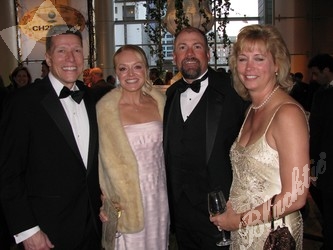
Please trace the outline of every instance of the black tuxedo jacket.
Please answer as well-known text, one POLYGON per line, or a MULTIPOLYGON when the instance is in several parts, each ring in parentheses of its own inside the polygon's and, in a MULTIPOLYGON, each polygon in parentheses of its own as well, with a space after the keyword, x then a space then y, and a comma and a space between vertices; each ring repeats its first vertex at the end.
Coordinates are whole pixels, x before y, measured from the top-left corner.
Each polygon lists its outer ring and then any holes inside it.
MULTIPOLYGON (((206 120, 206 152, 197 152, 205 159, 207 171, 206 170, 208 182, 205 187, 199 188, 202 190, 208 190, 220 188, 228 198, 232 179, 231 165, 229 155, 229 151, 232 144, 237 136, 244 117, 245 110, 248 104, 239 97, 233 88, 229 77, 215 71, 209 67, 208 72, 208 86, 206 90, 207 98, 206 113, 201 116, 206 120)), ((170 110, 172 110, 176 98, 180 98, 180 93, 177 88, 182 81, 178 81, 169 87, 166 93, 167 99, 164 114, 164 151, 165 155, 167 172, 171 173, 174 171, 167 171, 173 168, 173 165, 169 163, 168 141, 173 139, 168 136, 168 124, 173 123, 170 110)), ((167 175, 169 186, 174 192, 183 192, 182 187, 170 187, 173 176, 167 175)), ((200 200, 206 202, 207 198, 207 193, 196 193, 191 195, 193 198, 194 194, 200 200)), ((170 198, 172 202, 178 202, 171 199, 180 195, 174 193, 170 198)), ((189 147, 195 147, 195 145, 186 145, 189 147)))
POLYGON ((16 234, 38 225, 48 236, 57 249, 72 249, 83 239, 85 226, 89 216, 93 217, 96 230, 100 236, 101 225, 98 217, 101 204, 98 176, 98 134, 95 107, 96 99, 82 82, 77 82, 78 87, 85 90, 84 100, 90 124, 90 131, 88 161, 87 168, 85 167, 75 140, 70 123, 55 91, 48 77, 18 91, 10 98, 6 104, 1 124, 0 139, 1 151, 0 165, 1 175, 0 188, 1 200, 11 233, 16 234))
POLYGON ((333 86, 331 88, 319 91, 315 94, 314 99, 312 106, 309 123, 310 127, 310 155, 312 160, 314 160, 312 166, 312 173, 318 177, 317 186, 319 189, 326 190, 333 190, 333 180, 332 182, 333 174, 333 114, 333 86))

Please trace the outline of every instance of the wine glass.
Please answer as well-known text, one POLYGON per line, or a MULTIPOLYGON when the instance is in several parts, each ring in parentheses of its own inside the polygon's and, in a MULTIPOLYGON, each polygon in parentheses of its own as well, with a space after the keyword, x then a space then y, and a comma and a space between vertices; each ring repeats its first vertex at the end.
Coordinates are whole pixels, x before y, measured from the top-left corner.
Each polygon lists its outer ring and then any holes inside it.
MULTIPOLYGON (((213 216, 220 214, 221 214, 225 211, 226 207, 226 201, 222 191, 214 191, 209 193, 208 194, 208 210, 210 215, 213 216)), ((219 228, 219 229, 221 232, 222 236, 222 240, 216 243, 217 246, 227 246, 231 244, 231 239, 228 239, 226 238, 224 230, 219 228)))

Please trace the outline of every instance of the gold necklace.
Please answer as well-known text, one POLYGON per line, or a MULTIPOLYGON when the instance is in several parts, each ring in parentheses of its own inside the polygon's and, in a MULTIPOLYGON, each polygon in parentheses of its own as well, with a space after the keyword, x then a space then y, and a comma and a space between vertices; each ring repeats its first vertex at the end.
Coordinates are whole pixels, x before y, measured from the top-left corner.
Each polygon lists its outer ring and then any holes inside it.
POLYGON ((252 106, 251 108, 255 110, 257 110, 261 108, 266 104, 267 104, 273 95, 279 87, 278 85, 269 95, 260 105, 256 106, 252 106))

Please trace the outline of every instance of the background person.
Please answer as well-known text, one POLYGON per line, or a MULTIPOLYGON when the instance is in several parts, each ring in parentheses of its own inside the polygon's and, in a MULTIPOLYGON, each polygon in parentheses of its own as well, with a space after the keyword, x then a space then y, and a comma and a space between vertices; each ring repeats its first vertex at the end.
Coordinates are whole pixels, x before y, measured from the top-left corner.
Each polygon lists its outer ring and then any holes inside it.
POLYGON ((11 83, 10 84, 10 85, 6 87, 11 91, 22 87, 28 85, 32 83, 32 78, 30 73, 27 67, 21 66, 17 66, 12 72, 10 76, 11 83))
POLYGON ((316 90, 318 89, 319 85, 315 84, 314 82, 310 83, 303 82, 303 74, 300 72, 296 72, 294 75, 293 80, 294 78, 294 84, 290 92, 290 95, 297 101, 301 104, 305 111, 310 112, 313 99, 313 95, 314 95, 316 90))
MULTIPOLYGON (((332 82, 333 78, 328 77, 325 86, 320 93, 316 94, 313 101, 309 122, 310 128, 310 154, 312 161, 311 175, 317 179, 311 183, 310 192, 320 211, 322 219, 322 231, 324 240, 322 249, 333 249, 333 230, 332 232, 333 215, 330 208, 332 203, 333 193, 333 184, 332 180, 333 174, 333 166, 332 153, 333 145, 333 129, 332 131, 333 121, 332 113, 333 107, 333 91, 332 82)), ((316 68, 320 67, 322 72, 330 76, 332 73, 333 58, 328 57, 328 55, 321 55, 319 56, 315 56, 309 65, 312 65, 314 76, 316 76, 318 72, 316 68)))
POLYGON ((34 82, 35 83, 36 83, 42 79, 43 78, 47 76, 49 72, 49 67, 46 62, 46 60, 43 60, 41 64, 41 78, 36 78, 34 82))
POLYGON ((165 85, 170 85, 171 84, 171 80, 174 76, 172 72, 171 71, 167 71, 165 75, 165 85))
POLYGON ((112 89, 112 86, 106 82, 104 78, 103 77, 103 72, 101 68, 97 67, 90 69, 89 76, 90 82, 91 82, 90 86, 94 92, 98 99, 99 99, 112 89))
POLYGON ((41 78, 43 78, 47 76, 49 72, 49 66, 47 64, 46 60, 43 60, 41 64, 41 78))
POLYGON ((333 57, 328 54, 318 54, 310 59, 309 64, 308 62, 308 67, 311 73, 311 79, 317 82, 321 86, 320 90, 326 89, 332 86, 333 86, 333 57))
POLYGON ((231 54, 229 64, 233 74, 235 90, 245 99, 250 99, 252 103, 247 112, 246 117, 239 134, 230 151, 233 173, 233 180, 231 188, 227 211, 221 215, 211 217, 212 222, 223 229, 231 231, 232 244, 231 249, 262 249, 265 241, 271 229, 269 212, 270 206, 273 206, 275 221, 275 228, 283 223, 281 217, 285 217, 286 223, 296 242, 296 249, 302 249, 303 229, 302 217, 299 210, 305 205, 308 192, 309 180, 309 134, 305 113, 301 106, 286 92, 293 86, 290 77, 290 56, 284 41, 275 27, 271 26, 251 25, 243 28, 238 35, 231 54), (273 205, 270 198, 277 194, 273 205))
POLYGON ((160 77, 160 73, 157 68, 153 68, 151 69, 150 69, 149 73, 149 77, 150 79, 153 83, 153 85, 164 85, 164 83, 162 79, 160 77))
POLYGON ((91 87, 90 71, 90 68, 86 68, 85 70, 84 68, 82 75, 83 73, 83 81, 86 86, 91 87))
MULTIPOLYGON (((158 90, 154 89, 148 75, 148 63, 145 53, 140 47, 133 45, 125 45, 118 49, 113 58, 113 63, 117 77, 120 83, 119 87, 106 94, 97 104, 97 115, 99 128, 100 148, 100 182, 103 193, 107 199, 112 201, 122 210, 118 225, 118 230, 122 235, 116 239, 115 250, 128 249, 145 250, 150 249, 167 250, 169 235, 169 215, 164 158, 162 144, 162 121, 165 98, 158 90)), ((112 249, 112 246, 104 246, 108 249, 112 249)))
MULTIPOLYGON (((317 82, 320 86, 314 95, 313 100, 313 105, 316 101, 315 113, 312 117, 311 131, 312 141, 310 146, 311 158, 314 164, 312 168, 311 174, 316 178, 316 166, 317 162, 320 158, 318 151, 319 147, 316 141, 320 138, 318 135, 322 134, 321 127, 322 126, 318 126, 318 118, 315 116, 321 116, 321 100, 325 99, 323 97, 325 90, 332 88, 333 84, 333 57, 326 53, 316 55, 311 58, 308 64, 308 68, 311 73, 311 80, 317 82)), ((317 183, 312 179, 310 187, 310 191, 311 195, 317 206, 320 212, 323 213, 322 196, 320 189, 317 188, 317 183)), ((312 113, 312 107, 311 110, 312 113)))
POLYGON ((114 76, 112 75, 108 75, 106 79, 106 82, 111 86, 111 90, 112 89, 116 88, 116 80, 114 76))

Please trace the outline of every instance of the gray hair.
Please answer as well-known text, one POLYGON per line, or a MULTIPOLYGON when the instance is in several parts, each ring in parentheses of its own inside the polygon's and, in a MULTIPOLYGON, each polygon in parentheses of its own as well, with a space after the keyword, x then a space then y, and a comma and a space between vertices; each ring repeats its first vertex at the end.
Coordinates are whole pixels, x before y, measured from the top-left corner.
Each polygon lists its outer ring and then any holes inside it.
POLYGON ((81 46, 82 44, 82 35, 79 29, 79 27, 73 26, 72 25, 60 24, 61 25, 56 25, 51 27, 48 31, 46 38, 46 51, 48 51, 51 49, 52 43, 52 37, 54 36, 64 34, 62 35, 70 34, 78 36, 81 42, 81 46))

